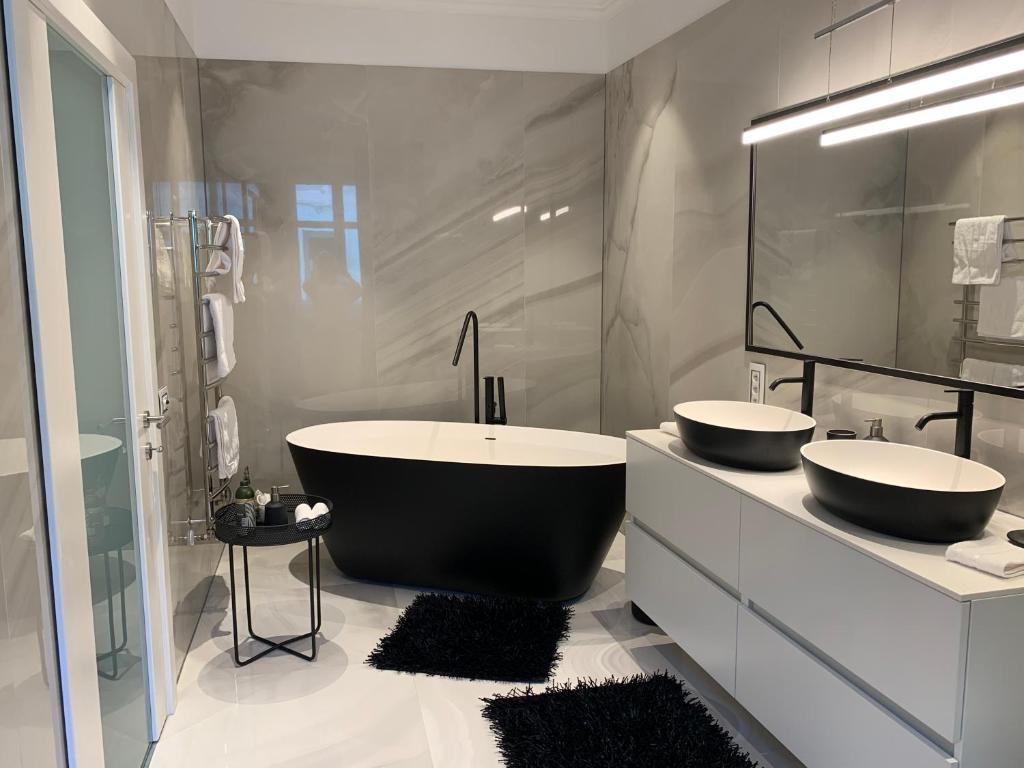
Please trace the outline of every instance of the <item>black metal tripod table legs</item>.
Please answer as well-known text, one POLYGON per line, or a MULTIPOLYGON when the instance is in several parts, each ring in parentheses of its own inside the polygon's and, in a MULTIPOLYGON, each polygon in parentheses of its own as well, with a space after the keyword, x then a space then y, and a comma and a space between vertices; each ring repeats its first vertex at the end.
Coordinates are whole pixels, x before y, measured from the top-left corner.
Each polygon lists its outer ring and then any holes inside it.
POLYGON ((247 629, 251 638, 267 646, 267 647, 244 661, 240 656, 239 648, 234 556, 234 544, 228 544, 234 660, 237 666, 245 666, 275 651, 283 651, 306 661, 315 661, 317 654, 317 637, 322 623, 319 536, 307 540, 310 623, 310 632, 280 641, 270 640, 256 633, 253 627, 250 592, 250 582, 248 560, 248 547, 241 546, 242 552, 247 629), (291 645, 307 639, 311 641, 311 649, 308 654, 295 650, 291 645))

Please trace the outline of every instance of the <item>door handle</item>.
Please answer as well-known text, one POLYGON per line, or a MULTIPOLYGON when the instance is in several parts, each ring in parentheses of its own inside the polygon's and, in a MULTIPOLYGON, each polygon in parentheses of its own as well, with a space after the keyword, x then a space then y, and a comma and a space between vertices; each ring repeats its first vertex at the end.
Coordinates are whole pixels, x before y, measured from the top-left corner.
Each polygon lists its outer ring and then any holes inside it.
POLYGON ((172 414, 168 410, 168 412, 158 416, 151 415, 150 411, 146 409, 140 417, 142 422, 142 426, 147 428, 151 426, 155 426, 160 430, 171 418, 172 414))

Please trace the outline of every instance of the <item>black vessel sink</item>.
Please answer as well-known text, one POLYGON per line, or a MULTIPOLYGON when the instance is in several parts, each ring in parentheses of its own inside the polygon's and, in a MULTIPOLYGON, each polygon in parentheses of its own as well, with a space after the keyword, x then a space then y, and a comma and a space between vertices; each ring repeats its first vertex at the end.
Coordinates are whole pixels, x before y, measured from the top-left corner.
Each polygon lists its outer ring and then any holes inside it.
POLYGON ((949 454, 904 444, 862 441, 828 441, 809 444, 802 449, 804 471, 812 493, 826 508, 843 519, 872 530, 906 539, 938 543, 950 543, 974 538, 981 534, 993 515, 1005 485, 1005 476, 985 465, 949 454))
POLYGON ((702 458, 724 465, 762 471, 782 471, 798 466, 800 462, 800 449, 812 439, 816 423, 813 418, 788 409, 760 404, 735 401, 694 401, 676 405, 674 411, 680 436, 687 448, 702 458))

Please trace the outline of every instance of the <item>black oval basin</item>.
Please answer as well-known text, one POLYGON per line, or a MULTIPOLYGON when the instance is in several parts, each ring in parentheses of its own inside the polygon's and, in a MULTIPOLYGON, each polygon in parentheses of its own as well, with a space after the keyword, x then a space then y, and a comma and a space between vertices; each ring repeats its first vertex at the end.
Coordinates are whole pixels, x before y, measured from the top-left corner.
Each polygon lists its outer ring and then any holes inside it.
POLYGON ((813 418, 788 409, 760 404, 735 401, 693 401, 675 406, 674 412, 681 439, 692 452, 711 461, 733 467, 763 471, 781 471, 800 465, 800 448, 812 439, 816 423, 813 418))
POLYGON ((998 472, 982 464, 941 452, 904 444, 861 441, 814 442, 801 449, 804 471, 812 493, 827 509, 845 520, 875 531, 907 539, 936 543, 951 543, 974 538, 982 533, 993 515, 1005 485, 1005 478, 998 472))

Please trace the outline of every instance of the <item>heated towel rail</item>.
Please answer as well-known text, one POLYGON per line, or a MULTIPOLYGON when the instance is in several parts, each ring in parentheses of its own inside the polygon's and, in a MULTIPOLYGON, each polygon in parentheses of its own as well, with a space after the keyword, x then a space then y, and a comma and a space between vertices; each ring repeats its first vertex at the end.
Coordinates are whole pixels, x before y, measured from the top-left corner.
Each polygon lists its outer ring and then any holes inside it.
MULTIPOLYGON (((219 273, 206 270, 208 252, 215 250, 224 251, 227 247, 213 242, 214 225, 228 222, 227 218, 201 216, 193 209, 185 216, 177 216, 172 213, 164 217, 149 216, 150 227, 166 226, 173 230, 175 225, 187 224, 189 237, 192 273, 192 299, 199 386, 198 401, 203 429, 199 441, 199 455, 202 472, 202 487, 195 488, 195 479, 190 469, 191 457, 186 463, 189 491, 188 520, 171 521, 171 526, 187 526, 186 536, 175 536, 175 531, 171 531, 171 542, 191 544, 211 538, 214 518, 219 507, 230 502, 230 479, 220 480, 215 449, 216 443, 210 410, 221 399, 223 378, 210 379, 208 366, 216 359, 215 340, 211 322, 210 329, 205 329, 203 306, 206 302, 207 282, 219 277, 219 273), (204 516, 194 520, 191 511, 192 494, 201 494, 204 499, 204 516), (196 525, 203 525, 201 533, 195 534, 196 525), (213 349, 213 355, 208 354, 208 349, 213 349)), ((150 242, 156 242, 153 231, 150 242)))

